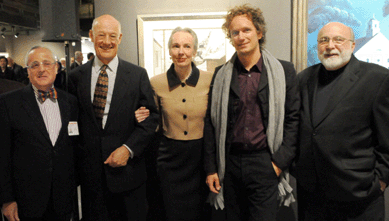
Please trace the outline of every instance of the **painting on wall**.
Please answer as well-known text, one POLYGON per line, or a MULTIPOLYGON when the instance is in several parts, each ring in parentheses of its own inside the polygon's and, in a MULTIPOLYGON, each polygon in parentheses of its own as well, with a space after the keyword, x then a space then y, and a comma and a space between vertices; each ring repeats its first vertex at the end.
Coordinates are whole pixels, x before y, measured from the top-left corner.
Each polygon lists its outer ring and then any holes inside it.
POLYGON ((226 37, 221 28, 226 12, 221 12, 217 13, 202 13, 180 14, 158 15, 138 15, 138 39, 139 65, 146 69, 150 77, 166 72, 169 68, 172 62, 170 58, 168 46, 168 41, 172 31, 177 27, 188 27, 194 30, 198 38, 198 48, 196 56, 194 58, 194 62, 199 69, 206 71, 213 72, 216 67, 223 64, 231 57, 235 50, 226 37))
POLYGON ((355 34, 355 47, 354 54, 359 60, 380 65, 389 68, 389 0, 376 0, 372 1, 360 0, 309 0, 307 9, 308 11, 308 27, 307 50, 307 66, 311 66, 320 62, 317 56, 317 36, 320 29, 328 22, 341 22, 348 26, 352 27, 355 34))

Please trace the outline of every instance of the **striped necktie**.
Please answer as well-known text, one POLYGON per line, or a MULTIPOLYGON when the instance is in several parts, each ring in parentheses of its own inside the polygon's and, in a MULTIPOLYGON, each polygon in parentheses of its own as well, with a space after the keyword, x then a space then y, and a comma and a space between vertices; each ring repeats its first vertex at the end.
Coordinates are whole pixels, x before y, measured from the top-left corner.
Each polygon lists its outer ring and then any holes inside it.
POLYGON ((102 128, 102 121, 104 114, 105 107, 107 98, 108 86, 108 75, 106 71, 106 70, 108 66, 104 64, 101 68, 99 76, 96 84, 93 102, 93 106, 95 114, 98 123, 102 128))

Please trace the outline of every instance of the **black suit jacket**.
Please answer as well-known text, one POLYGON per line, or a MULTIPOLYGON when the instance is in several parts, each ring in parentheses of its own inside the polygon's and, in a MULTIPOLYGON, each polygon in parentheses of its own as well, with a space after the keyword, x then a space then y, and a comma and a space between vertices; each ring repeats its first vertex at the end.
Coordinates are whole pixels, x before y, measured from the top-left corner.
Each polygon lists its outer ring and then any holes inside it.
POLYGON ((70 67, 70 70, 72 70, 80 66, 78 63, 74 62, 73 62, 70 67))
POLYGON ((81 154, 80 159, 81 183, 84 189, 93 192, 101 192, 102 174, 105 174, 105 180, 110 191, 118 193, 136 188, 146 181, 146 169, 144 157, 144 152, 151 138, 154 134, 158 123, 158 116, 148 76, 145 69, 122 60, 120 58, 109 112, 105 128, 101 129, 96 120, 91 99, 91 73, 93 60, 72 71, 69 76, 70 80, 69 91, 78 97, 80 112, 79 116, 80 132, 80 146, 81 154), (125 143, 134 153, 133 159, 130 158, 126 166, 117 168, 113 168, 108 165, 102 165, 111 153, 125 143), (144 121, 137 124, 134 113, 140 106, 144 106, 150 110, 150 116, 144 121))
POLYGON ((74 169, 73 150, 74 152, 74 142, 73 137, 68 137, 68 127, 69 121, 77 121, 77 102, 75 97, 62 91, 58 90, 58 102, 61 115, 62 127, 55 145, 53 146, 48 133, 31 85, 18 90, 0 96, 0 138, 1 142, 0 155, 0 203, 2 204, 7 202, 16 201, 18 205, 19 214, 29 217, 35 217, 42 216, 45 211, 51 193, 53 194, 54 208, 60 215, 72 212, 72 200, 75 192, 74 169))
POLYGON ((353 56, 341 76, 322 115, 317 121, 317 125, 312 124, 312 112, 318 80, 318 75, 322 65, 318 64, 308 68, 299 74, 302 103, 300 131, 300 146, 296 164, 296 174, 298 183, 305 189, 312 192, 318 183, 323 188, 327 198, 339 201, 350 201, 375 196, 380 193, 379 178, 389 184, 389 71, 380 66, 359 61, 353 56))
MULTIPOLYGON (((279 150, 272 155, 272 160, 280 169, 284 170, 288 168, 295 156, 299 118, 300 100, 297 77, 293 64, 286 61, 279 60, 284 69, 286 86, 285 115, 283 141, 279 150)), ((212 93, 213 83, 218 71, 222 66, 216 68, 210 88, 208 105, 204 128, 204 164, 205 170, 208 174, 217 173, 215 134, 211 121, 210 111, 211 107, 212 93)), ((232 133, 235 122, 239 114, 237 111, 239 104, 239 96, 240 92, 238 75, 238 71, 234 64, 234 67, 231 82, 228 106, 228 111, 226 149, 226 154, 228 154, 233 137, 233 133, 232 133)), ((261 75, 257 96, 262 115, 262 119, 265 129, 267 129, 269 113, 269 90, 267 72, 265 65, 263 65, 263 71, 261 75)))
POLYGON ((9 69, 11 68, 6 67, 5 71, 3 73, 0 68, 0 77, 1 79, 16 80, 14 74, 13 70, 9 69))
POLYGON ((23 68, 23 67, 15 63, 12 70, 13 70, 14 74, 14 80, 18 81, 19 82, 24 83, 26 82, 26 78, 28 78, 28 76, 24 73, 23 68))

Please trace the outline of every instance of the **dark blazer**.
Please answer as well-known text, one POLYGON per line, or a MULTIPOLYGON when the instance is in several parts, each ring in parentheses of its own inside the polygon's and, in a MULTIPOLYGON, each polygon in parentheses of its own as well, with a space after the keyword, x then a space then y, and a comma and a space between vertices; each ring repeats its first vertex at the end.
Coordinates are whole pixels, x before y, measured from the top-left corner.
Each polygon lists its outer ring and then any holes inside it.
POLYGON ((6 68, 4 72, 1 71, 1 68, 0 71, 0 79, 16 80, 14 73, 14 71, 7 67, 6 68))
POLYGON ((53 197, 54 205, 56 212, 60 214, 66 214, 72 212, 72 202, 75 191, 73 151, 74 151, 74 137, 68 137, 68 127, 69 121, 77 121, 77 102, 75 97, 63 91, 58 90, 58 102, 61 115, 62 127, 55 145, 53 146, 48 133, 31 85, 29 85, 23 88, 0 96, 0 138, 1 142, 0 155, 0 203, 2 204, 7 202, 16 201, 18 205, 19 214, 29 217, 35 217, 42 216, 46 209, 51 192, 53 197))
POLYGON ((110 191, 117 193, 134 189, 142 184, 146 181, 146 169, 144 157, 144 152, 151 138, 154 134, 158 123, 158 116, 148 76, 145 69, 127 62, 119 58, 119 62, 111 104, 106 124, 103 130, 96 120, 91 100, 91 73, 93 60, 70 72, 69 78, 70 80, 69 91, 78 97, 80 111, 79 120, 80 128, 81 170, 81 184, 91 192, 101 192, 102 174, 106 174, 104 178, 110 191), (115 168, 102 164, 111 153, 125 143, 134 153, 134 157, 129 159, 127 165, 123 167, 115 168), (137 123, 134 112, 143 105, 150 110, 150 116, 141 123, 137 123))
POLYGON ((70 67, 70 70, 72 70, 80 66, 78 63, 74 62, 73 62, 70 67))
MULTIPOLYGON (((297 77, 293 64, 287 61, 279 60, 284 69, 286 86, 285 115, 283 141, 281 146, 277 152, 272 155, 272 159, 277 166, 283 170, 287 169, 290 165, 295 156, 299 118, 300 100, 297 77)), ((218 71, 222 66, 216 68, 214 76, 210 87, 208 107, 204 127, 204 164, 205 170, 208 174, 217 173, 215 134, 210 115, 213 83, 218 71)), ((237 111, 239 104, 239 95, 240 93, 238 75, 238 71, 234 64, 234 67, 231 82, 231 86, 228 105, 228 111, 226 149, 226 154, 228 154, 233 136, 233 127, 239 114, 237 111)), ((267 72, 266 68, 264 65, 261 75, 260 82, 258 88, 258 101, 261 110, 263 123, 266 130, 268 124, 269 106, 269 90, 267 72)))
POLYGON ((28 75, 25 74, 23 70, 23 67, 15 63, 12 70, 13 70, 14 74, 14 80, 15 80, 22 83, 26 84, 26 78, 28 78, 28 75))
POLYGON ((314 102, 319 72, 323 65, 318 64, 308 68, 300 73, 299 77, 302 102, 300 132, 300 141, 299 152, 296 162, 296 177, 299 184, 308 191, 313 191, 318 183, 324 190, 325 194, 328 199, 339 201, 351 201, 376 196, 380 193, 379 179, 389 184, 389 71, 381 66, 358 61, 353 55, 333 91, 328 103, 316 126, 312 122, 312 106, 314 102))

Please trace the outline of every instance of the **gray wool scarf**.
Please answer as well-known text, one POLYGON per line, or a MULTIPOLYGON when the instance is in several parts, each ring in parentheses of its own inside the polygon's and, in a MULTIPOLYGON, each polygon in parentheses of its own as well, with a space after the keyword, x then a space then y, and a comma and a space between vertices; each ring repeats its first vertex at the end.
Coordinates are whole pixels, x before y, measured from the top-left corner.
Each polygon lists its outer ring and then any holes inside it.
MULTIPOLYGON (((233 64, 238 55, 234 54, 230 61, 229 61, 219 69, 215 78, 213 86, 211 106, 211 120, 215 129, 216 143, 216 155, 218 167, 218 174, 221 186, 219 194, 211 192, 207 201, 217 209, 224 209, 223 186, 225 171, 225 146, 227 130, 228 105, 231 81, 233 69, 233 64)), ((266 132, 268 145, 272 154, 276 152, 281 145, 283 140, 284 118, 285 113, 284 109, 286 93, 286 87, 284 70, 280 62, 265 49, 261 50, 263 61, 268 74, 269 98, 269 117, 267 130, 266 132)), ((289 173, 286 169, 280 175, 278 187, 279 191, 279 199, 281 204, 288 206, 295 201, 289 181, 289 173)))

